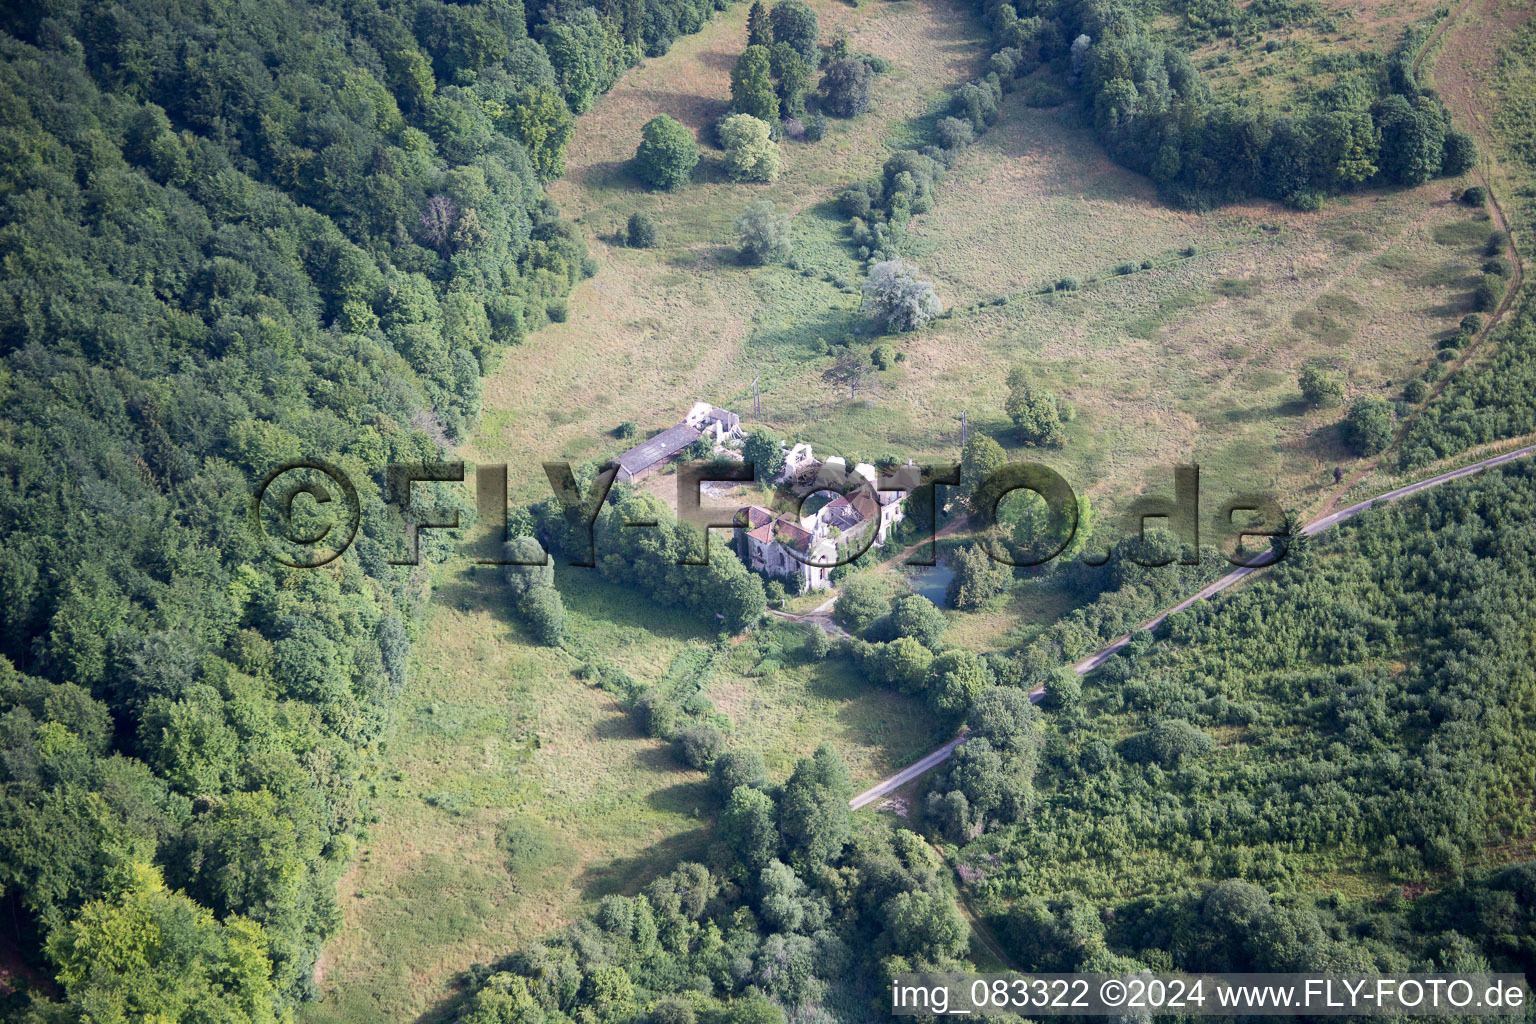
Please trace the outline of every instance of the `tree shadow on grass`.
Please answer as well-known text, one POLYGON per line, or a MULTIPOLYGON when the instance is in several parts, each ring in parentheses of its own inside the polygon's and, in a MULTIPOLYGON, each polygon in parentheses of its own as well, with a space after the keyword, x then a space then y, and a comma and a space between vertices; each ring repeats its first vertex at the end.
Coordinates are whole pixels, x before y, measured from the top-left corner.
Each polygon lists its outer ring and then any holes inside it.
POLYGON ((599 740, 633 740, 641 738, 642 734, 630 713, 616 701, 612 701, 604 710, 611 714, 597 721, 592 728, 593 737, 599 740))
POLYGON ((616 858, 587 864, 573 881, 585 899, 595 900, 607 895, 633 893, 655 878, 667 873, 683 861, 703 861, 707 851, 709 830, 701 824, 699 828, 662 839, 633 856, 616 858))
POLYGON ((1474 293, 1469 291, 1458 297, 1442 303, 1422 308, 1419 312, 1432 318, 1457 318, 1476 308, 1476 302, 1474 293))
POLYGON ((718 70, 729 72, 733 70, 739 58, 737 54, 724 50, 710 50, 699 54, 696 59, 701 65, 718 70))
POLYGON ((1230 409, 1222 413, 1220 417, 1226 423, 1243 423, 1268 422, 1278 417, 1292 417, 1304 414, 1310 408, 1304 400, 1286 400, 1267 407, 1241 407, 1230 409))
POLYGON ((633 173, 630 160, 618 160, 598 161, 584 167, 577 176, 582 187, 595 191, 623 188, 631 188, 637 190, 644 190, 648 187, 633 173))
POLYGON ((788 349, 798 355, 807 356, 822 355, 813 348, 819 339, 839 345, 845 337, 854 336, 856 349, 861 339, 861 330, 865 322, 855 309, 843 308, 828 308, 824 306, 808 315, 790 322, 768 324, 755 331, 749 341, 749 347, 766 347, 775 350, 788 349))

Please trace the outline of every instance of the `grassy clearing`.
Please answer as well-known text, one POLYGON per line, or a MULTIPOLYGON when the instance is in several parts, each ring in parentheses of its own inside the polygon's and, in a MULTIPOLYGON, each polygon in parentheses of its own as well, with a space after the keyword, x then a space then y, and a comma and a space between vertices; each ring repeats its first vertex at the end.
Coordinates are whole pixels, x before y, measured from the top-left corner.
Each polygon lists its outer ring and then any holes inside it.
MULTIPOLYGON (((512 624, 490 571, 447 573, 417 654, 414 681, 402 698, 376 787, 375 807, 381 816, 340 888, 345 925, 324 958, 326 999, 304 1009, 310 1021, 410 1020, 446 996, 450 975, 476 961, 487 960, 571 918, 582 903, 618 889, 676 859, 696 854, 702 843, 700 812, 708 810, 697 773, 678 773, 662 744, 641 736, 613 698, 575 679, 573 658, 526 642, 512 624)), ((613 652, 612 659, 640 679, 657 679, 698 628, 686 618, 629 600, 593 577, 571 569, 559 580, 575 635, 613 652)))
POLYGON ((566 207, 601 237, 636 207, 649 208, 663 226, 663 247, 646 253, 607 247, 604 268, 573 304, 574 317, 513 352, 489 386, 487 421, 475 448, 510 462, 531 494, 543 485, 531 472, 544 457, 607 457, 624 447, 607 433, 622 418, 659 427, 698 397, 744 408, 753 376, 763 375, 765 423, 826 453, 954 457, 961 411, 1008 444, 1001 406, 1005 368, 1023 360, 1081 410, 1066 450, 1048 455, 1078 487, 1111 506, 1162 482, 1173 462, 1198 460, 1216 499, 1235 490, 1276 489, 1297 509, 1319 501, 1336 465, 1350 461, 1331 428, 1339 411, 1302 409, 1293 381, 1302 363, 1329 360, 1350 375, 1350 393, 1390 395, 1433 357, 1434 344, 1466 310, 1483 226, 1448 198, 1457 183, 1440 181, 1410 192, 1361 194, 1313 215, 1253 204, 1203 216, 1164 207, 1145 181, 1110 164, 1069 107, 1037 112, 1012 103, 1003 121, 964 157, 943 183, 933 212, 915 220, 907 249, 959 315, 904 345, 909 359, 881 376, 880 393, 853 401, 822 383, 812 343, 857 330, 856 298, 821 277, 857 274, 827 199, 841 183, 876 170, 890 140, 921 120, 928 102, 968 69, 908 43, 933 22, 978 28, 944 5, 903 2, 856 13, 824 8, 824 19, 852 18, 854 46, 888 55, 898 70, 880 79, 880 114, 839 124, 824 149, 790 145, 785 178, 769 188, 706 182, 676 195, 654 196, 629 185, 616 167, 630 143, 618 130, 664 108, 700 127, 715 110, 700 96, 725 96, 728 59, 740 46, 737 12, 637 74, 578 126, 571 176, 556 187, 566 207), (779 267, 741 269, 729 256, 730 217, 756 195, 770 195, 796 210, 797 252, 818 277, 779 267), (1079 292, 1036 295, 1040 285, 1070 274, 1088 283, 1079 292), (1118 277, 1117 266, 1145 261, 1154 268, 1118 277))
MULTIPOLYGON (((445 570, 432 618, 416 652, 416 674, 401 702, 375 786, 374 806, 380 815, 339 888, 344 925, 322 960, 324 1000, 302 1009, 308 1022, 411 1020, 444 1004, 453 975, 475 962, 491 960, 573 918, 610 892, 629 892, 682 859, 702 859, 713 805, 700 773, 683 768, 665 743, 645 737, 611 696, 575 678, 576 659, 526 642, 503 605, 493 572, 463 568, 445 570)), ((706 693, 739 723, 736 742, 763 751, 774 776, 787 777, 795 759, 830 741, 843 753, 857 782, 871 782, 907 762, 934 742, 928 723, 908 698, 873 690, 838 664, 789 663, 771 678, 750 678, 752 664, 733 657, 720 663, 706 693)), ((642 682, 658 682, 681 653, 709 638, 699 621, 640 601, 585 569, 557 569, 575 646, 598 651, 642 682)))
MULTIPOLYGON (((408 1020, 443 1005, 453 974, 566 922, 607 892, 631 890, 676 860, 702 855, 703 828, 713 809, 699 773, 682 770, 664 744, 641 736, 614 699, 573 677, 574 658, 527 644, 499 599, 492 572, 446 569, 431 623, 415 652, 418 668, 382 765, 374 803, 382 818, 339 888, 345 924, 322 961, 324 1001, 304 1008, 306 1022, 408 1020)), ((897 66, 875 82, 876 111, 851 122, 834 122, 828 139, 814 148, 786 144, 784 174, 774 186, 733 186, 707 165, 694 186, 679 195, 653 195, 629 181, 623 168, 645 119, 667 111, 701 134, 727 103, 729 67, 744 44, 745 4, 633 73, 578 123, 565 178, 550 191, 588 231, 603 269, 572 297, 570 322, 551 327, 508 355, 487 384, 484 418, 464 457, 508 463, 515 493, 523 498, 544 494, 542 460, 607 456, 625 447, 610 431, 626 418, 648 427, 673 422, 697 397, 742 408, 752 374, 744 354, 756 335, 809 314, 850 316, 855 300, 831 282, 739 266, 730 250, 735 215, 751 200, 766 196, 794 210, 803 251, 833 273, 853 275, 854 262, 835 234, 842 224, 819 204, 843 181, 876 173, 889 149, 946 89, 969 76, 983 55, 984 33, 957 4, 901 1, 860 9, 818 2, 825 37, 846 26, 854 49, 883 53, 897 66), (662 228, 663 246, 648 253, 614 246, 610 235, 636 209, 648 210, 662 228)), ((904 697, 873 691, 840 666, 788 663, 770 678, 755 678, 734 656, 711 679, 708 695, 739 724, 738 742, 759 747, 780 776, 824 740, 837 744, 858 782, 875 781, 931 744, 930 721, 904 697)), ((642 682, 659 679, 683 647, 706 637, 699 623, 638 601, 580 569, 558 572, 576 648, 600 650, 642 682)))
POLYGON ((661 112, 675 116, 702 138, 729 101, 729 70, 744 45, 746 5, 739 5, 665 56, 633 71, 579 121, 567 156, 568 174, 550 188, 563 210, 585 228, 602 269, 572 295, 570 321, 546 329, 507 356, 486 384, 484 421, 466 456, 508 461, 515 493, 540 494, 545 486, 538 464, 545 459, 607 457, 625 447, 608 433, 626 418, 648 428, 670 424, 697 398, 745 410, 753 377, 763 373, 765 386, 783 386, 809 359, 808 345, 818 336, 837 337, 854 329, 860 269, 841 237, 844 223, 829 201, 846 182, 875 175, 889 152, 915 141, 913 133, 949 89, 975 74, 985 54, 986 34, 967 6, 947 0, 898 0, 853 10, 843 4, 815 3, 825 39, 846 28, 853 49, 878 53, 892 61, 892 71, 874 79, 875 111, 850 121, 831 119, 828 138, 816 145, 785 143, 782 176, 772 185, 732 185, 718 171, 719 151, 709 150, 694 185, 676 194, 650 193, 629 178, 626 168, 644 121, 661 112), (810 269, 811 277, 780 267, 749 269, 736 262, 734 220, 747 204, 764 197, 793 212, 797 254, 810 269), (661 246, 644 252, 614 245, 614 233, 634 210, 646 210, 660 227, 661 246))
POLYGON ((1333 428, 1339 409, 1309 411, 1301 405, 1295 375, 1309 359, 1331 362, 1348 376, 1349 394, 1390 396, 1432 358, 1435 344, 1467 309, 1487 224, 1449 198, 1459 182, 1438 182, 1407 192, 1361 194, 1314 215, 1255 205, 1202 216, 1165 209, 1147 183, 1109 164, 1069 110, 1038 112, 1016 107, 962 159, 940 188, 934 212, 918 221, 909 250, 950 303, 967 311, 904 343, 909 359, 889 375, 882 399, 852 403, 817 388, 812 367, 764 400, 768 417, 837 448, 953 456, 959 447, 959 411, 966 408, 971 424, 1012 445, 1002 405, 1006 367, 1021 361, 1080 410, 1063 451, 1016 450, 1021 458, 1045 458, 1102 506, 1113 507, 1149 488, 1166 489, 1169 465, 1198 461, 1212 504, 1236 490, 1272 489, 1298 509, 1322 497, 1334 466, 1351 462, 1333 428), (1096 281, 1075 292, 1034 295, 1040 284, 1068 275, 1096 281), (1155 268, 1118 277, 1114 267, 1152 260, 1155 268))

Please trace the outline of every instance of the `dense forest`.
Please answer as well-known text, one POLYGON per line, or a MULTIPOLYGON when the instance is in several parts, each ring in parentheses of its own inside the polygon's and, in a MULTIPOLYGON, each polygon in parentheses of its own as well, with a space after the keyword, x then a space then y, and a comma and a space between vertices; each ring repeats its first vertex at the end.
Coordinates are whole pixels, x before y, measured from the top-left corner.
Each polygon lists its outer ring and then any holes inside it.
MULTIPOLYGON (((1298 549, 1259 581, 1169 619, 1155 637, 1144 633, 1047 715, 1027 822, 1003 813, 971 814, 964 835, 948 830, 974 905, 987 911, 1021 969, 1072 970, 1106 949, 1149 966, 1265 971, 1455 969, 1478 963, 1525 971, 1536 969, 1536 918, 1531 914, 1529 864, 1489 876, 1484 852, 1524 839, 1535 823, 1524 795, 1536 777, 1531 612, 1536 600, 1536 468, 1521 464, 1373 511, 1298 549), (1427 888, 1439 893, 1432 900, 1404 898, 1427 888)), ((932 788, 986 801, 987 785, 958 764, 932 788)))
POLYGON ((559 173, 573 118, 626 67, 704 23, 712 4, 640 0, 598 10, 562 4, 328 3, 166 4, 11 4, 0 15, 0 402, 0 879, 23 954, 58 984, 29 1011, 36 1020, 101 1019, 274 1020, 311 992, 315 952, 337 923, 333 880, 370 808, 357 780, 405 675, 409 641, 428 588, 425 571, 393 566, 405 530, 383 505, 384 465, 437 460, 479 411, 479 378, 501 350, 560 312, 571 283, 592 269, 580 236, 543 195, 542 181, 559 173), (357 481, 363 522, 354 554, 319 571, 284 571, 269 560, 245 521, 253 480, 289 459, 325 459, 357 481))

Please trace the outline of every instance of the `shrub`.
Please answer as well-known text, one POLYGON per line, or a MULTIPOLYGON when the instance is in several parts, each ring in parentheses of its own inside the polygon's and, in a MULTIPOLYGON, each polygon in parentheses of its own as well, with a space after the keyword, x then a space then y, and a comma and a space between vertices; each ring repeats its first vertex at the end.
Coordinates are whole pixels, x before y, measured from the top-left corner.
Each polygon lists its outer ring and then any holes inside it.
POLYGON ((1138 268, 1137 264, 1132 262, 1125 262, 1120 264, 1115 268, 1115 272, 1119 275, 1123 276, 1135 273, 1138 268))
POLYGON ((772 202, 764 200, 751 204, 737 220, 735 226, 740 239, 740 254, 743 262, 760 265, 787 257, 790 251, 790 222, 787 215, 779 213, 772 202))
POLYGON ((1059 445, 1065 437, 1056 396, 1049 391, 1035 388, 1025 368, 1017 365, 1007 375, 1008 395, 1005 401, 1005 411, 1017 430, 1021 441, 1030 445, 1059 445))
POLYGON ((930 281, 918 280, 916 267, 900 259, 881 262, 873 267, 863 287, 865 306, 886 330, 909 331, 916 329, 944 311, 930 281))
POLYGON ((720 138, 725 151, 725 164, 728 175, 735 181, 772 182, 779 172, 779 154, 777 145, 771 140, 768 123, 746 114, 737 114, 725 119, 720 128, 720 138))
POLYGON ((1504 278, 1485 273, 1474 290, 1473 301, 1477 311, 1490 312, 1496 309, 1503 300, 1507 285, 1504 278))
POLYGON ((1446 367, 1439 363, 1431 363, 1425 370, 1422 375, 1424 380, 1432 384, 1440 380, 1444 375, 1446 371, 1446 367))
POLYGON ((1166 768, 1175 768, 1182 762, 1205 756, 1214 750, 1214 742, 1209 735, 1183 719, 1166 719, 1157 723, 1147 732, 1135 738, 1129 753, 1137 760, 1155 762, 1166 768))
POLYGON ((679 730, 676 739, 679 756, 688 766, 701 770, 707 770, 724 747, 725 737, 718 729, 709 725, 692 725, 679 730))
POLYGON ((1072 667, 1064 667, 1054 672, 1046 686, 1044 701, 1048 706, 1058 709, 1070 708, 1079 703, 1082 696, 1082 686, 1081 679, 1072 667))
POLYGON ((642 129, 642 140, 635 155, 635 168, 641 179, 656 189, 674 190, 687 184, 699 158, 698 146, 689 130, 675 119, 663 114, 648 121, 642 129))
POLYGON ((1048 108, 1061 105, 1066 99, 1065 93, 1060 89, 1048 83, 1039 80, 1029 83, 1022 95, 1025 105, 1032 108, 1048 108))
POLYGON ((1081 285, 1079 278, 1075 276, 1067 276, 1059 279, 1055 282, 1054 289, 1058 291, 1075 291, 1079 289, 1081 285))
POLYGON ((1446 132, 1443 143, 1440 173, 1446 176, 1454 176, 1464 173, 1476 164, 1477 152, 1475 141, 1470 134, 1460 129, 1452 128, 1446 132))
POLYGON ((518 610, 532 633, 542 645, 553 647, 560 646, 564 638, 565 623, 563 601, 558 590, 551 586, 540 586, 529 590, 518 605, 518 610))
POLYGON ((587 256, 582 258, 581 263, 581 274, 583 278, 590 278, 596 275, 600 267, 599 262, 593 257, 587 256))
POLYGON ((1485 261, 1482 266, 1483 273, 1503 278, 1508 278, 1512 276, 1512 267, 1510 261, 1503 256, 1495 256, 1485 261))
POLYGON ((1154 269, 1155 263, 1152 259, 1143 259, 1140 264, 1141 269, 1146 270, 1154 269))
POLYGON ((761 788, 767 785, 768 779, 763 759, 757 752, 737 749, 718 753, 710 764, 711 787, 721 799, 727 799, 736 788, 742 786, 761 788))
POLYGON ((696 1024, 697 1017, 694 1007, 683 999, 676 997, 668 997, 658 1001, 651 1010, 648 1024, 696 1024))
POLYGON ((850 218, 866 218, 869 214, 871 207, 871 198, 869 192, 862 187, 852 187, 842 192, 839 199, 840 208, 844 215, 850 218))
POLYGON ((890 62, 882 56, 872 53, 865 53, 860 55, 858 59, 865 63, 872 73, 877 75, 887 73, 890 68, 890 62))
POLYGON ((1421 379, 1415 379, 1408 382, 1404 388, 1404 397, 1408 402, 1416 404, 1423 401, 1428 395, 1430 390, 1430 385, 1421 379))
POLYGON ((847 580, 834 604, 833 618, 851 633, 860 633, 887 612, 888 604, 879 584, 871 575, 858 575, 847 580))
POLYGON ((527 820, 514 820, 505 826, 499 838, 499 845, 506 856, 508 868, 515 873, 538 869, 547 866, 558 852, 558 847, 551 841, 547 831, 527 820))
POLYGON ((1455 347, 1446 347, 1437 351, 1437 359, 1443 363, 1452 363, 1459 359, 1461 355, 1461 351, 1455 347))
POLYGON ((856 59, 845 59, 832 64, 823 75, 820 86, 824 109, 836 116, 850 118, 867 111, 870 106, 870 87, 872 72, 866 63, 856 59))
POLYGON ((1490 233, 1485 244, 1484 254, 1488 256, 1495 256, 1503 254, 1508 242, 1507 235, 1501 231, 1495 231, 1490 233))
POLYGON ((636 211, 630 215, 626 229, 626 242, 629 247, 647 249, 657 246, 658 241, 658 233, 654 223, 644 212, 636 211))
POLYGON ((1469 206, 1482 207, 1486 205, 1488 198, 1488 193, 1486 188, 1480 185, 1475 185, 1464 190, 1459 198, 1462 203, 1469 206))
POLYGON ((638 432, 637 424, 633 421, 624 421, 615 429, 615 436, 622 440, 632 440, 637 436, 638 432))
POLYGON ((569 313, 567 302, 563 299, 550 300, 546 306, 546 315, 551 322, 558 323, 563 323, 567 321, 569 313))
POLYGON ((1298 384, 1304 399, 1308 404, 1315 407, 1335 404, 1342 399, 1344 391, 1343 383, 1336 375, 1316 366, 1308 366, 1303 368, 1298 377, 1298 384))
POLYGON ((1380 453, 1391 444, 1393 432, 1392 412, 1387 403, 1379 398, 1365 398, 1354 402, 1342 425, 1342 431, 1345 442, 1360 455, 1368 456, 1380 453))
POLYGON ((938 123, 937 130, 941 146, 947 150, 954 150, 961 149, 971 144, 975 138, 974 131, 969 121, 953 117, 944 117, 938 123))
POLYGON ((805 129, 805 140, 812 143, 821 141, 826 135, 827 123, 825 115, 819 111, 811 119, 805 129))
POLYGON ((1181 250, 1181 256, 1188 258, 1196 256, 1199 251, 1198 246, 1192 243, 1181 250))
POLYGON ((977 133, 984 132, 996 117, 1001 96, 1001 91, 994 77, 978 82, 974 81, 961 86, 953 94, 950 106, 954 113, 969 120, 977 133))
POLYGON ((1469 313, 1461 319, 1459 325, 1461 332, 1470 336, 1474 336, 1482 330, 1483 324, 1483 319, 1481 315, 1477 313, 1469 313))
POLYGON ((909 204, 915 209, 915 204, 930 197, 934 183, 943 170, 929 154, 911 150, 902 150, 890 156, 882 166, 881 192, 890 205, 894 220, 898 197, 905 196, 909 204))
POLYGON ((1425 96, 1414 102, 1396 93, 1387 97, 1373 108, 1372 114, 1382 137, 1378 160, 1382 177, 1391 182, 1409 186, 1420 185, 1440 173, 1444 158, 1445 125, 1440 111, 1425 96))
POLYGON ((871 351, 871 362, 880 370, 886 370, 892 367, 896 359, 896 352, 893 346, 888 343, 883 343, 871 351))

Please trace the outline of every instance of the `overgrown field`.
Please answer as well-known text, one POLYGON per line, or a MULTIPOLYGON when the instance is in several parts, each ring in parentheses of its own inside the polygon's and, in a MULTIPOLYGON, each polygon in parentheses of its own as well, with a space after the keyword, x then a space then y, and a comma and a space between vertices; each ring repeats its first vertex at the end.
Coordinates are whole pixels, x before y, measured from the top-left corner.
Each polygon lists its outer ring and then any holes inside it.
MULTIPOLYGON (((606 459, 629 445, 613 433, 626 420, 645 430, 672 424, 695 399, 749 413, 752 378, 762 376, 764 426, 827 454, 958 459, 960 411, 1019 457, 1047 460, 1108 510, 1146 490, 1168 491, 1173 463, 1200 462, 1210 507, 1234 490, 1272 490, 1302 513, 1327 500, 1335 468, 1353 461, 1337 437, 1341 408, 1308 409, 1296 387, 1304 363, 1326 362, 1347 379, 1347 395, 1397 398, 1467 311, 1490 227, 1486 215, 1453 201, 1463 181, 1439 179, 1414 190, 1358 193, 1312 214, 1253 204, 1202 215, 1169 209, 1146 181, 1110 163, 1071 105, 1036 110, 1010 100, 1001 121, 962 157, 939 187, 932 212, 916 217, 903 253, 933 279, 952 316, 898 344, 906 359, 855 400, 823 383, 819 342, 853 336, 856 353, 874 346, 857 311, 861 271, 833 197, 849 181, 875 177, 889 152, 923 144, 945 91, 978 73, 987 35, 967 8, 942 0, 900 0, 857 8, 818 2, 824 40, 846 28, 852 48, 886 56, 893 68, 874 80, 876 110, 852 121, 835 121, 821 144, 784 143, 784 172, 773 185, 730 184, 709 148, 693 185, 675 194, 649 193, 627 171, 641 124, 659 112, 677 117, 702 140, 728 102, 730 68, 745 42, 745 4, 630 74, 577 123, 563 178, 549 190, 583 229, 601 268, 572 294, 569 317, 507 352, 486 384, 485 413, 463 456, 508 465, 515 499, 547 495, 541 461, 606 459), (1018 362, 1078 408, 1064 448, 1043 452, 1017 447, 1003 411, 1004 375, 1018 362), (798 269, 739 265, 733 219, 758 197, 792 212, 798 269), (626 249, 616 237, 635 210, 647 212, 661 229, 657 249, 626 249), (1067 276, 1079 279, 1077 290, 1040 291, 1067 276)), ((530 643, 498 596, 499 577, 455 568, 444 581, 377 783, 377 824, 342 884, 343 936, 323 959, 325 1002, 305 1008, 308 1021, 402 1019, 444 1004, 454 972, 504 954, 615 892, 630 892, 680 860, 702 857, 711 810, 700 774, 681 768, 665 743, 644 737, 613 697, 576 677, 577 659, 530 643)), ((722 660, 706 693, 736 724, 736 743, 761 751, 775 780, 823 741, 833 742, 861 784, 907 762, 933 738, 918 704, 862 680, 846 660, 784 663, 765 675, 749 651, 722 660)), ((704 623, 644 603, 581 569, 558 571, 576 648, 598 650, 642 683, 662 679, 681 652, 712 640, 704 623)), ((1024 587, 978 613, 951 616, 950 642, 972 649, 1003 647, 1021 619, 1045 622, 1066 612, 1066 598, 1024 587)))
MULTIPOLYGON (((577 677, 578 659, 522 636, 491 569, 447 569, 417 653, 415 682, 401 700, 371 801, 377 817, 339 889, 344 924, 322 960, 324 1001, 303 1006, 303 1020, 318 1021, 412 1020, 450 996, 453 976, 568 923, 603 896, 632 890, 682 860, 703 858, 713 803, 701 773, 681 766, 667 743, 647 737, 615 698, 577 677)), ((868 784, 918 757, 937 739, 912 699, 870 688, 841 662, 810 664, 790 659, 768 678, 752 676, 760 661, 748 655, 719 662, 705 692, 737 725, 735 743, 763 753, 771 776, 779 780, 823 741, 837 746, 858 784, 868 784)), ((563 568, 558 572, 572 648, 596 651, 643 683, 662 679, 679 655, 712 639, 701 620, 640 602, 590 569, 563 568)))
POLYGON ((1224 96, 1286 112, 1294 111, 1304 98, 1333 89, 1343 77, 1384 57, 1411 27, 1455 5, 1434 0, 1369 0, 1363 3, 1340 0, 1300 0, 1242 7, 1227 0, 1191 0, 1170 5, 1159 27, 1188 47, 1192 58, 1216 90, 1224 96))
POLYGON ((742 45, 738 11, 628 78, 576 127, 567 178, 551 187, 566 211, 586 227, 604 266, 573 295, 571 321, 551 327, 508 356, 488 383, 485 420, 471 454, 510 461, 515 487, 532 496, 544 488, 540 460, 606 458, 626 447, 611 432, 624 419, 649 429, 669 424, 696 398, 747 411, 752 378, 762 375, 764 424, 827 453, 954 458, 959 452, 959 413, 1009 445, 1002 377, 1021 361, 1081 411, 1063 451, 1042 454, 1078 487, 1112 506, 1162 482, 1172 463, 1198 460, 1216 492, 1274 489, 1296 510, 1319 504, 1335 466, 1351 460, 1333 428, 1341 409, 1308 410, 1295 387, 1298 369, 1311 360, 1333 365, 1348 376, 1348 396, 1397 396, 1404 382, 1422 371, 1470 305, 1489 225, 1451 198, 1462 182, 1441 179, 1412 190, 1358 193, 1313 215, 1254 205, 1202 215, 1167 208, 1145 180, 1109 163, 1070 105, 1040 111, 1010 100, 1000 124, 969 149, 939 188, 933 212, 915 218, 905 252, 934 281, 954 317, 899 344, 908 357, 856 400, 822 382, 817 343, 853 337, 856 352, 874 345, 857 313, 859 271, 831 198, 844 183, 874 175, 887 150, 915 144, 933 96, 971 71, 965 56, 982 36, 967 14, 945 4, 907 1, 857 10, 821 7, 826 29, 845 21, 854 47, 889 57, 894 70, 876 78, 877 113, 840 123, 820 145, 786 143, 786 173, 772 186, 729 185, 717 173, 677 194, 649 194, 626 175, 636 125, 657 112, 672 112, 701 135, 727 99, 729 59, 742 45), (794 209, 795 254, 808 269, 741 267, 734 258, 732 218, 758 196, 794 209), (650 213, 661 228, 661 247, 644 252, 607 243, 636 208, 650 213), (1068 275, 1085 283, 1076 293, 1033 294, 1068 275), (939 27, 948 46, 918 47, 910 41, 939 27))
POLYGON ((1468 310, 1491 223, 1451 198, 1460 183, 1437 181, 1413 190, 1361 193, 1310 215, 1254 205, 1197 216, 1160 205, 1145 182, 1107 163, 1069 111, 1039 112, 1016 107, 952 169, 911 249, 957 305, 1009 296, 1005 306, 982 305, 915 339, 897 387, 930 409, 969 404, 970 422, 1012 443, 1003 407, 1007 366, 1020 362, 1079 409, 1063 450, 1045 454, 1079 489, 1114 507, 1149 486, 1167 490, 1168 467, 1177 462, 1198 462, 1212 498, 1244 489, 1275 490, 1293 510, 1311 508, 1331 484, 1330 468, 1353 460, 1334 430, 1340 408, 1308 409, 1296 388, 1297 373, 1309 361, 1331 365, 1347 378, 1346 402, 1367 394, 1397 399, 1404 382, 1434 360, 1436 347, 1468 310), (1086 282, 1080 291, 1035 295, 1039 287, 1070 275, 1086 282), (1121 277, 1117 269, 1146 260, 1156 265, 1121 277))
MULTIPOLYGON (((976 74, 985 55, 986 34, 965 5, 947 0, 899 0, 852 10, 842 4, 815 2, 824 41, 846 28, 852 49, 885 55, 893 68, 874 80, 875 111, 850 121, 832 119, 827 139, 816 145, 785 143, 782 174, 773 185, 731 184, 719 169, 719 150, 708 150, 692 185, 677 194, 651 193, 626 172, 643 123, 660 112, 676 116, 702 141, 729 103, 729 70, 745 44, 745 4, 727 12, 696 36, 679 41, 668 55, 636 70, 579 121, 567 155, 568 174, 549 188, 564 212, 585 228, 602 268, 572 295, 570 320, 508 355, 486 383, 484 420, 469 454, 509 461, 514 493, 543 496, 542 460, 606 457, 626 447, 610 435, 621 421, 632 420, 644 429, 670 425, 696 399, 746 411, 752 378, 764 374, 764 388, 786 390, 818 333, 832 339, 855 330, 859 265, 839 234, 844 221, 830 201, 847 181, 876 175, 891 149, 920 144, 919 128, 946 90, 976 74), (739 266, 733 222, 749 202, 762 197, 795 212, 796 253, 821 276, 739 266), (633 251, 616 244, 614 234, 636 209, 650 214, 660 229, 660 247, 633 251)), ((767 421, 787 429, 795 424, 774 413, 767 421)))

